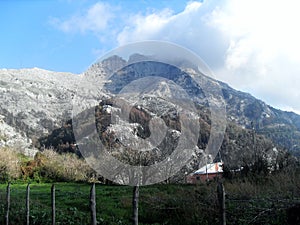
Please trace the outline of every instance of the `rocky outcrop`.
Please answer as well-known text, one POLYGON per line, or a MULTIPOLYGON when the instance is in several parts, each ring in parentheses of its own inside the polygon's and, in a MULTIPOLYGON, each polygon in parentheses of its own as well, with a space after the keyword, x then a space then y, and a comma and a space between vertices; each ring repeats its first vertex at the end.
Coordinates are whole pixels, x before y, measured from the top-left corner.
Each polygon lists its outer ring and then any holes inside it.
POLYGON ((32 69, 13 70, 1 69, 0 72, 1 79, 0 84, 0 99, 1 103, 0 110, 0 114, 5 116, 4 121, 16 128, 25 132, 28 137, 37 137, 44 135, 61 126, 63 121, 70 117, 72 107, 71 102, 78 79, 78 75, 67 73, 59 73, 36 68, 32 69))
POLYGON ((4 121, 5 117, 1 115, 0 116, 0 148, 9 148, 14 150, 20 153, 22 153, 30 157, 33 157, 38 150, 35 148, 33 144, 31 139, 26 136, 25 132, 21 131, 17 131, 16 128, 13 127, 9 125, 4 121))
MULTIPOLYGON (((200 150, 204 150, 209 137, 210 122, 210 112, 206 98, 215 99, 223 98, 226 104, 227 121, 241 128, 235 130, 240 133, 255 128, 255 132, 264 136, 274 142, 276 146, 283 147, 299 155, 300 150, 300 116, 295 114, 278 110, 255 98, 249 94, 234 90, 226 84, 200 74, 202 80, 206 86, 209 82, 210 97, 192 78, 196 73, 196 68, 186 67, 187 63, 182 63, 183 68, 179 68, 159 62, 148 61, 146 56, 136 54, 128 58, 128 62, 117 55, 94 64, 84 74, 80 75, 48 71, 36 68, 30 69, 15 70, 1 69, 0 74, 1 78, 0 85, 0 114, 3 115, 1 129, 8 130, 7 125, 29 142, 26 148, 35 145, 35 140, 40 139, 41 146, 60 146, 60 151, 64 151, 70 147, 73 152, 75 143, 71 139, 59 140, 54 136, 61 136, 70 135, 70 125, 67 121, 71 118, 72 110, 72 103, 74 96, 84 100, 82 110, 86 109, 90 105, 102 104, 101 109, 108 112, 119 108, 101 100, 113 98, 117 93, 126 93, 129 89, 142 92, 147 96, 140 103, 141 109, 137 104, 130 113, 130 123, 125 123, 132 132, 139 138, 149 138, 149 116, 155 116, 156 112, 147 111, 147 108, 156 107, 160 110, 167 110, 172 108, 172 104, 160 100, 159 96, 166 96, 171 99, 175 96, 181 96, 181 100, 185 98, 194 103, 199 113, 202 122, 200 130, 201 134, 197 145, 200 150), (136 83, 135 80, 156 79, 153 86, 145 86, 142 82, 136 83), (99 90, 98 82, 91 83, 96 80, 100 82, 107 75, 112 75, 103 83, 103 89, 99 90), (213 91, 216 86, 220 89, 222 96, 216 96, 218 92, 213 91), (101 91, 103 99, 93 98, 101 91), (116 68, 123 68, 119 71, 115 71, 116 68)), ((107 131, 114 132, 121 128, 108 122, 108 115, 97 110, 99 122, 98 131, 105 132, 106 137, 110 137, 107 131)), ((159 115, 173 131, 180 131, 180 125, 176 120, 176 115, 172 115, 172 109, 169 115, 159 115)), ((227 133, 225 137, 226 147, 230 143, 239 143, 236 139, 240 135, 229 137, 227 133)), ((243 150, 244 143, 240 143, 233 148, 243 150)), ((13 135, 2 135, 14 139, 13 135)), ((228 159, 233 157, 227 151, 228 159)))

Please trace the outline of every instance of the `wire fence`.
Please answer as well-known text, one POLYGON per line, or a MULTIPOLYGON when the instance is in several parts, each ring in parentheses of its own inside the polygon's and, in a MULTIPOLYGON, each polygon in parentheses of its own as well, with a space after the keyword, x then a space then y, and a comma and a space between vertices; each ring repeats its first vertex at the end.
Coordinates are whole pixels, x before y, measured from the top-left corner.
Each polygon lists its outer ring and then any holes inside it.
MULTIPOLYGON (((55 185, 49 186, 33 184, 29 185, 24 184, 20 185, 11 185, 0 189, 0 224, 94 224, 130 224, 130 219, 124 222, 123 218, 115 218, 115 220, 109 222, 100 216, 98 212, 110 207, 114 210, 118 211, 118 207, 122 207, 127 206, 127 209, 132 209, 132 204, 131 200, 132 194, 129 188, 123 186, 119 187, 115 186, 116 192, 112 192, 112 186, 105 191, 103 186, 93 184, 88 186, 84 184, 60 185, 55 185), (96 197, 96 190, 98 193, 102 192, 101 203, 96 197), (104 197, 111 200, 105 202, 104 197)), ((218 217, 213 220, 201 220, 201 224, 259 224, 276 224, 300 224, 300 198, 296 196, 284 198, 269 197, 259 198, 235 196, 235 193, 226 193, 223 186, 218 186, 210 193, 203 194, 201 189, 197 192, 197 186, 194 186, 195 191, 195 195, 192 199, 190 189, 183 188, 182 193, 187 193, 188 195, 177 194, 170 200, 166 200, 161 192, 153 192, 146 196, 142 194, 142 200, 147 203, 147 212, 142 208, 142 213, 156 213, 159 215, 165 215, 169 214, 178 218, 176 224, 199 224, 199 217, 194 216, 194 222, 186 222, 187 217, 192 216, 185 207, 191 206, 203 216, 206 212, 209 217, 218 217)), ((122 216, 131 217, 130 211, 122 216)))

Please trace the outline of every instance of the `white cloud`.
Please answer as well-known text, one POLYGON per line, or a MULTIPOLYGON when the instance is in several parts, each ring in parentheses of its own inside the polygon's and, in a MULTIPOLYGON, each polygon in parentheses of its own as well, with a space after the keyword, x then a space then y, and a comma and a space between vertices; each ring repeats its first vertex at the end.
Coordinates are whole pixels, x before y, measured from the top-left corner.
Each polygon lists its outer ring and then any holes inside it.
POLYGON ((129 20, 126 27, 118 34, 118 43, 121 45, 131 42, 145 40, 155 40, 153 39, 171 41, 184 46, 196 52, 207 61, 210 65, 217 65, 224 60, 222 54, 226 49, 223 42, 215 41, 219 38, 220 32, 206 23, 206 12, 210 5, 203 5, 199 2, 189 2, 183 11, 175 15, 170 9, 164 9, 160 11, 145 15, 140 14, 132 16, 129 20), (218 55, 218 57, 214 56, 218 55))
POLYGON ((223 8, 216 8, 211 14, 210 23, 217 29, 221 30, 230 43, 226 53, 224 68, 218 72, 220 78, 232 84, 237 87, 248 91, 276 106, 286 109, 293 109, 300 112, 299 95, 300 91, 298 85, 300 82, 300 34, 298 26, 298 21, 300 21, 300 16, 298 12, 299 6, 299 2, 295 1, 250 0, 244 1, 232 0, 225 3, 223 8))
POLYGON ((300 92, 298 85, 300 81, 300 32, 299 28, 300 14, 298 13, 300 2, 291 0, 284 1, 274 0, 228 0, 224 1, 210 0, 203 3, 190 2, 181 13, 175 14, 168 9, 150 14, 133 16, 129 19, 128 24, 118 35, 118 41, 120 45, 130 42, 149 39, 168 40, 186 47, 196 52, 213 70, 218 78, 239 89, 245 90, 266 101, 273 106, 285 109, 291 109, 300 112, 300 106, 299 102, 300 92))
MULTIPOLYGON (((124 9, 116 13, 115 8, 107 3, 98 2, 80 14, 74 15, 65 20, 57 19, 52 19, 52 24, 64 32, 91 32, 102 40, 102 43, 110 42, 110 44, 117 42, 121 45, 131 42, 145 40, 164 40, 173 42, 183 46, 197 53, 213 70, 217 78, 226 82, 235 88, 249 92, 273 106, 300 112, 300 106, 299 102, 300 92, 298 86, 300 82, 300 31, 299 27, 300 15, 298 11, 300 7, 300 2, 296 0, 288 0, 284 1, 276 0, 222 0, 208 0, 201 3, 196 1, 188 3, 182 12, 176 13, 167 8, 150 13, 143 14, 142 12, 129 16, 130 10, 124 9)), ((94 49, 92 53, 97 54, 103 50, 94 49)))
POLYGON ((142 40, 150 38, 159 32, 169 21, 172 16, 172 12, 167 9, 163 10, 163 11, 145 16, 141 15, 135 15, 131 18, 129 22, 133 24, 134 24, 134 26, 130 25, 131 26, 126 26, 123 31, 119 34, 118 39, 118 40, 121 45, 125 43, 134 39, 138 40, 142 40))
POLYGON ((89 31, 93 32, 97 34, 104 31, 107 27, 109 22, 114 16, 113 10, 111 6, 110 5, 106 3, 98 2, 92 6, 84 12, 80 14, 74 15, 69 18, 65 20, 63 20, 56 18, 52 18, 50 22, 52 25, 61 30, 67 33, 70 32, 79 32, 84 33, 89 31))
MULTIPOLYGON (((200 7, 202 3, 196 2, 192 2, 188 4, 183 12, 173 16, 172 10, 168 9, 163 9, 162 11, 146 15, 145 16, 140 14, 132 16, 130 20, 130 25, 125 28, 118 36, 118 40, 120 44, 123 44, 133 40, 141 40, 148 39, 152 37, 155 37, 164 33, 165 36, 168 31, 170 33, 171 29, 175 26, 182 28, 182 25, 190 20, 189 14, 197 11, 200 7)), ((166 35, 169 36, 170 34, 166 35)))

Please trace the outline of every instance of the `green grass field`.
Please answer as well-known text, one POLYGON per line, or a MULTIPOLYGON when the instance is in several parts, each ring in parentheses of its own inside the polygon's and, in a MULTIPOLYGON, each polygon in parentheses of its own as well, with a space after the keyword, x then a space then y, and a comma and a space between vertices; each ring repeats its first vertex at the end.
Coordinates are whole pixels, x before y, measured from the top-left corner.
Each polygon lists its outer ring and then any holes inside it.
MULTIPOLYGON (((217 221, 217 209, 214 200, 209 201, 208 198, 214 198, 215 196, 215 187, 211 187, 211 193, 207 193, 210 188, 206 186, 182 185, 154 185, 140 188, 139 220, 140 224, 198 224, 199 220, 208 221, 200 224, 211 224, 217 221), (207 198, 198 205, 196 201, 197 196, 201 202, 201 198, 207 198), (213 216, 207 216, 209 212, 213 213, 213 216), (202 214, 205 209, 206 213, 202 214)), ((56 183, 56 220, 57 224, 90 224, 89 198, 89 193, 91 185, 87 184, 73 183, 56 183)), ((97 221, 101 224, 132 224, 131 220, 132 210, 132 194, 133 188, 128 186, 111 186, 96 184, 96 191, 97 221)), ((51 184, 30 184, 30 224, 51 224, 51 184)), ((25 204, 26 188, 27 184, 11 184, 11 201, 10 224, 25 224, 25 204)), ((0 184, 0 205, 1 209, 0 214, 0 223, 3 224, 5 220, 5 210, 6 184, 0 184)))
MULTIPOLYGON (((209 184, 189 185, 153 185, 140 188, 139 220, 140 224, 215 224, 219 224, 218 214, 219 212, 216 190, 216 183, 213 182, 209 184)), ((288 210, 294 207, 299 216, 300 202, 299 187, 293 186, 280 187, 269 181, 263 184, 257 184, 241 181, 236 182, 225 182, 227 215, 227 224, 277 224, 279 225, 290 224, 288 217, 288 210), (285 188, 290 189, 287 192, 285 188)), ((74 183, 56 183, 56 224, 90 224, 89 198, 90 184, 74 183)), ((133 188, 128 186, 109 186, 100 184, 96 184, 97 221, 101 224, 132 224, 131 220, 132 194, 133 188)), ((30 199, 30 224, 51 224, 51 184, 31 184, 30 199)), ((17 183, 11 183, 11 201, 10 224, 25 224, 25 204, 26 188, 27 184, 17 183)), ((0 184, 0 225, 5 223, 6 188, 7 184, 0 184)))
MULTIPOLYGON (((57 224, 88 224, 90 220, 89 201, 89 195, 90 185, 77 183, 56 183, 56 218, 57 224)), ((96 185, 97 201, 97 220, 106 224, 128 224, 130 221, 130 208, 131 188, 124 186, 108 186, 96 185), (123 204, 128 201, 130 204, 123 204)), ((30 184, 30 220, 32 224, 51 224, 51 184, 30 184)), ((24 224, 25 220, 25 208, 26 184, 11 184, 11 207, 10 218, 11 224, 24 224)), ((1 216, 0 220, 2 225, 4 222, 6 190, 6 185, 2 184, 0 186, 0 196, 1 216)))

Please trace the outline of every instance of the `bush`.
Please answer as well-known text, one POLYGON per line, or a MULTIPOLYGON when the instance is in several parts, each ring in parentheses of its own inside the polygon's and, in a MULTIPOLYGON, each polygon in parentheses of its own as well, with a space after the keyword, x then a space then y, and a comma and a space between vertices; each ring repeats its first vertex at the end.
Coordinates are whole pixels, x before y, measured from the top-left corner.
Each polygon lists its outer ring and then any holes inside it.
POLYGON ((21 175, 20 164, 20 160, 18 156, 18 153, 13 149, 7 147, 4 147, 0 148, 0 157, 1 155, 0 164, 0 181, 7 181, 13 179, 18 179, 21 175))
POLYGON ((37 163, 39 176, 46 180, 65 181, 88 181, 93 176, 94 172, 87 164, 83 159, 80 159, 76 154, 68 153, 60 154, 52 150, 45 150, 41 153, 38 153, 34 159, 37 163))
POLYGON ((91 169, 85 161, 74 154, 70 153, 66 153, 60 154, 50 149, 45 150, 42 152, 38 152, 33 159, 31 159, 22 155, 15 150, 7 147, 3 148, 0 148, 0 181, 6 181, 21 179, 25 181, 33 181, 37 182, 46 181, 74 181, 78 182, 85 181, 89 181, 96 176, 95 172, 91 169))

